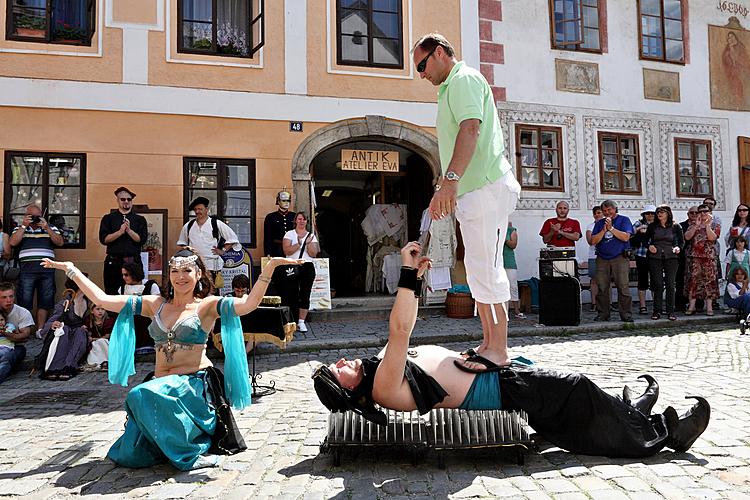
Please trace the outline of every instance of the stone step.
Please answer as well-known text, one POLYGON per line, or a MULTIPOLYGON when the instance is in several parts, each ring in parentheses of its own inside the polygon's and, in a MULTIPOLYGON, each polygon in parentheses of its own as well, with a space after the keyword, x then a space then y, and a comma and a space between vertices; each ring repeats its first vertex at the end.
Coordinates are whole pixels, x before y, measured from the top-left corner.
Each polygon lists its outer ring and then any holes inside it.
MULTIPOLYGON (((390 312, 392 308, 392 304, 380 306, 360 306, 354 305, 335 307, 329 310, 317 310, 309 312, 308 317, 311 321, 321 322, 338 321, 349 321, 361 319, 388 319, 390 312)), ((435 304, 437 305, 423 306, 419 307, 418 316, 424 316, 445 315, 445 308, 444 304, 435 304)))

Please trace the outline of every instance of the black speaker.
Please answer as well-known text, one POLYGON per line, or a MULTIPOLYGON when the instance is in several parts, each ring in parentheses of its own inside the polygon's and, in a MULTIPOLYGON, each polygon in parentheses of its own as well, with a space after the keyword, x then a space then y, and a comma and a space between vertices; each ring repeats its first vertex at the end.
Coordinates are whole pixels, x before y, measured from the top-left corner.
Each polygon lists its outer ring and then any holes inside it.
POLYGON ((580 283, 575 277, 544 277, 539 284, 539 323, 548 326, 572 326, 579 325, 581 317, 581 290, 580 283))

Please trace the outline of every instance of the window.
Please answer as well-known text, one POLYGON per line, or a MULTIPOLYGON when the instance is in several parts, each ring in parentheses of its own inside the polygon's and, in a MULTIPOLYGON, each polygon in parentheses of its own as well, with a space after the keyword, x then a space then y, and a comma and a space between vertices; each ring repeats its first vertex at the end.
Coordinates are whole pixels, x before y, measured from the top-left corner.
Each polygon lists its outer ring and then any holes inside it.
POLYGON ((634 135, 605 132, 599 132, 598 137, 599 142, 601 193, 626 194, 642 194, 639 163, 638 136, 634 135))
POLYGON ((44 217, 52 225, 56 226, 63 234, 66 248, 85 248, 85 174, 86 156, 82 154, 33 153, 25 152, 6 152, 5 159, 4 226, 6 232, 11 233, 13 228, 21 224, 27 205, 33 203, 40 206, 44 217))
POLYGON ((187 207, 192 200, 199 196, 205 196, 210 202, 209 210, 212 215, 216 215, 234 230, 243 245, 254 248, 256 243, 255 218, 255 160, 207 159, 192 158, 185 160, 185 193, 184 200, 186 221, 192 214, 188 213, 187 207))
POLYGON ((337 0, 337 20, 338 64, 378 67, 403 68, 402 0, 337 0))
POLYGON ((552 33, 552 47, 556 49, 595 52, 601 52, 601 38, 598 0, 550 0, 551 29, 552 33))
POLYGON ((10 40, 89 46, 96 27, 95 0, 7 0, 6 38, 10 40))
POLYGON ((564 191, 561 137, 561 129, 556 127, 546 127, 527 125, 516 125, 516 149, 518 177, 521 181, 522 187, 540 190, 564 191))
POLYGON ((675 139, 675 156, 677 179, 677 196, 686 196, 704 197, 713 194, 712 185, 712 165, 711 142, 707 140, 681 139, 675 139))
POLYGON ((264 45, 264 0, 178 0, 178 52, 250 58, 264 45))
POLYGON ((683 20, 682 22, 683 11, 682 0, 638 0, 640 20, 639 31, 641 41, 640 46, 640 54, 641 58, 677 63, 684 63, 683 20))

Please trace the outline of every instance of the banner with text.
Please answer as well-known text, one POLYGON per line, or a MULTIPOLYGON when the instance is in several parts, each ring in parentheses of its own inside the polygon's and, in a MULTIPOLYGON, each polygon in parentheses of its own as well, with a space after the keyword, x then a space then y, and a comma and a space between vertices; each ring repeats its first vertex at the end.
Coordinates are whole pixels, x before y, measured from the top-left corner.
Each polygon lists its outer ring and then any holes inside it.
POLYGON ((399 152, 395 151, 381 151, 361 150, 341 149, 341 169, 352 171, 370 171, 393 172, 399 172, 399 152))

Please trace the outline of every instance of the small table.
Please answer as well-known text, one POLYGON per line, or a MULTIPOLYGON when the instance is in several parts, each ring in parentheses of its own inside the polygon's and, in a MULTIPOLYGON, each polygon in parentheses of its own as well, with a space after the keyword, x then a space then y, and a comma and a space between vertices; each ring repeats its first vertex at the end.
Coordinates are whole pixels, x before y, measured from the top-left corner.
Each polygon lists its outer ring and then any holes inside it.
MULTIPOLYGON (((272 343, 283 350, 292 340, 296 330, 296 326, 288 306, 259 306, 257 309, 246 315, 240 317, 246 348, 251 350, 251 375, 252 397, 258 397, 273 394, 275 390, 275 382, 271 380, 270 385, 261 385, 257 382, 263 376, 256 372, 255 355, 257 343, 266 342, 272 343)), ((219 332, 213 332, 213 344, 219 351, 223 353, 223 346, 221 342, 220 327, 220 322, 216 321, 219 332)))

